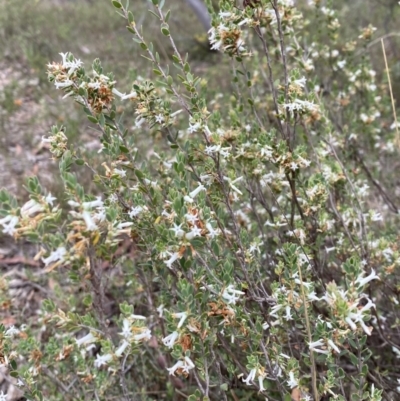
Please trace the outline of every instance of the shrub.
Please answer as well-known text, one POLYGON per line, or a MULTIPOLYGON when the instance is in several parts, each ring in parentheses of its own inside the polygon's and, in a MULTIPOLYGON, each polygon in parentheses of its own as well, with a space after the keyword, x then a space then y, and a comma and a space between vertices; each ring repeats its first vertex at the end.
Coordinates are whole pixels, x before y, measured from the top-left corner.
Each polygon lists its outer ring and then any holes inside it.
MULTIPOLYGON (((153 69, 154 80, 139 78, 124 93, 111 72, 105 72, 97 59, 88 71, 72 53, 61 53, 61 60, 48 65, 48 79, 71 100, 78 103, 99 134, 100 169, 92 166, 78 147, 68 142, 68 127, 54 126, 43 140, 59 166, 66 198, 57 200, 32 177, 26 184, 31 199, 20 207, 12 194, 0 192, 2 233, 37 244, 36 260, 43 262, 43 271, 56 282, 54 292, 42 304, 36 321, 17 327, 2 328, 2 360, 28 399, 81 400, 229 400, 377 400, 394 399, 398 393, 397 359, 400 354, 397 327, 399 310, 397 269, 399 265, 396 194, 392 195, 393 176, 389 173, 397 153, 396 128, 384 78, 378 78, 364 52, 375 31, 370 25, 349 42, 340 37, 340 24, 334 10, 317 2, 302 9, 291 0, 246 1, 241 9, 221 0, 217 11, 209 4, 214 23, 210 33, 210 46, 232 60, 232 90, 210 98, 205 79, 192 73, 189 57, 181 55, 171 34, 163 1, 153 0, 152 11, 173 51, 170 68, 136 27, 134 14, 118 0, 111 1, 153 69), (120 101, 133 103, 132 127, 124 127, 119 110, 120 101), (90 171, 97 190, 87 189, 79 183, 82 171, 90 171), (143 145, 146 134, 159 133, 150 150, 143 145), (314 24, 320 28, 319 38, 309 35, 314 24)), ((9 303, 8 282, 2 279, 3 305, 9 303)))

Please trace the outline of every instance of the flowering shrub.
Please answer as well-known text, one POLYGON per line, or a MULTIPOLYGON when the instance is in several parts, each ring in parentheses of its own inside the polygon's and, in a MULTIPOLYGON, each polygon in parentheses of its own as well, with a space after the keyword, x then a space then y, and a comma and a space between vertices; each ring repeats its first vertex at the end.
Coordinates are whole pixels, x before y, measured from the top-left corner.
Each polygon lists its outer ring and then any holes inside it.
MULTIPOLYGON (((2 233, 37 244, 36 260, 43 264, 43 272, 59 283, 58 292, 43 302, 35 324, 1 328, 1 360, 28 399, 81 400, 246 400, 387 400, 399 397, 398 368, 400 342, 395 328, 399 321, 398 246, 396 194, 391 196, 392 179, 385 173, 397 157, 396 134, 386 84, 359 53, 372 38, 374 29, 368 26, 351 42, 342 41, 336 11, 316 1, 302 10, 316 19, 306 19, 293 0, 247 1, 241 9, 221 0, 218 11, 208 4, 214 20, 209 39, 212 48, 232 58, 232 91, 210 98, 202 77, 194 75, 187 57, 182 57, 170 31, 163 1, 152 0, 154 14, 173 50, 171 70, 136 26, 134 14, 118 0, 111 1, 153 69, 155 80, 137 79, 128 90, 119 89, 114 74, 105 72, 97 59, 89 70, 71 53, 61 53, 61 60, 48 65, 48 79, 70 100, 78 103, 98 132, 101 168, 94 167, 81 151, 68 142, 68 127, 54 126, 43 140, 59 166, 66 197, 58 200, 33 177, 27 181, 30 200, 22 206, 6 191, 0 192, 2 233), (140 148, 143 136, 158 130, 162 139, 154 142, 150 153, 140 148), (119 103, 129 101, 136 112, 124 126, 119 103), (90 171, 97 189, 83 187, 79 179, 81 171, 90 171), (324 28, 325 41, 314 40, 309 27, 315 22, 324 28)), ((3 305, 10 301, 9 284, 5 278, 1 282, 3 305)))

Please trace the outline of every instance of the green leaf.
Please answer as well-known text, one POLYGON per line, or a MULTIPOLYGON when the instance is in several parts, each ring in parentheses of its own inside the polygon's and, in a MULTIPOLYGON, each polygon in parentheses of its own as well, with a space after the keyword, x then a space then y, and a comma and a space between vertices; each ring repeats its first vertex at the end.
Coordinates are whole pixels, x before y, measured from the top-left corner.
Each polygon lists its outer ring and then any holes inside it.
POLYGON ((118 1, 116 0, 112 0, 112 3, 114 7, 118 9, 122 8, 122 4, 118 1))
POLYGON ((167 24, 163 24, 161 27, 161 30, 164 36, 170 36, 169 26, 167 24))
POLYGON ((77 159, 75 160, 75 164, 76 164, 80 166, 84 165, 85 163, 86 162, 82 159, 77 159))
POLYGON ((88 120, 93 123, 97 124, 98 122, 97 118, 91 115, 87 115, 88 120))
POLYGON ((165 18, 166 23, 167 21, 168 23, 170 16, 171 13, 169 9, 166 14, 164 20, 165 18))
POLYGON ((128 11, 128 20, 131 25, 134 21, 134 17, 132 12, 130 11, 128 11))

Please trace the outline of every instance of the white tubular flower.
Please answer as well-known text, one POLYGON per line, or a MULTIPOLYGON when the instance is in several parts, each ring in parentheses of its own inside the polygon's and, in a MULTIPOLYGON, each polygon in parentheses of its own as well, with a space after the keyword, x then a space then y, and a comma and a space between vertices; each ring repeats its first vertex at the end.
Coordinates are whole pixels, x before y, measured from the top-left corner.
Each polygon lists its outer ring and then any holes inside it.
POLYGON ((122 222, 118 224, 116 228, 119 230, 122 230, 130 227, 134 224, 131 222, 122 222))
POLYGON ((263 330, 267 330, 270 326, 268 322, 264 322, 262 325, 263 330))
POLYGON ((234 185, 234 184, 241 181, 243 178, 243 176, 241 176, 232 181, 229 177, 223 177, 224 180, 227 181, 232 190, 236 192, 237 194, 242 195, 244 194, 234 185))
POLYGON ((142 333, 136 334, 132 337, 135 342, 139 342, 143 340, 148 341, 150 340, 152 336, 151 333, 150 329, 144 327, 142 333))
POLYGON ((289 381, 288 379, 287 383, 291 389, 292 389, 298 386, 298 382, 296 378, 295 380, 294 374, 293 372, 289 372, 289 381))
POLYGON ((75 339, 77 346, 79 347, 83 345, 87 345, 93 343, 97 341, 97 339, 90 331, 88 334, 83 337, 79 339, 75 339))
POLYGON ((60 89, 68 87, 73 85, 73 81, 69 79, 66 80, 62 82, 57 82, 56 80, 55 85, 56 89, 60 89))
POLYGON ((21 332, 20 331, 20 330, 16 328, 15 327, 13 324, 12 326, 8 328, 4 334, 5 337, 13 337, 21 332))
POLYGON ((158 313, 159 318, 162 318, 163 316, 164 306, 162 303, 160 306, 156 308, 156 309, 158 313))
POLYGON ((264 387, 264 379, 266 375, 265 374, 263 375, 259 375, 258 377, 259 387, 259 391, 262 392, 266 390, 264 387))
POLYGON ((133 218, 137 216, 143 211, 143 207, 139 206, 135 206, 137 207, 132 207, 130 211, 128 213, 129 217, 132 218, 133 218))
POLYGON ((363 278, 364 272, 360 274, 360 275, 356 280, 356 284, 357 284, 361 287, 362 287, 371 281, 377 279, 379 280, 379 276, 376 273, 374 269, 371 269, 371 274, 366 277, 363 278))
MULTIPOLYGON (((102 202, 101 197, 97 197, 96 200, 93 201, 83 202, 82 205, 85 210, 91 209, 92 208, 103 207, 104 205, 103 200, 102 202)), ((77 204, 78 206, 80 205, 78 204, 77 204)))
POLYGON ((242 291, 236 290, 233 285, 229 285, 229 286, 225 288, 222 294, 222 298, 226 301, 227 304, 234 304, 237 302, 236 301, 240 299, 240 295, 244 295, 245 293, 242 291))
POLYGON ((167 368, 169 375, 175 376, 175 374, 176 370, 181 369, 185 366, 184 362, 180 360, 174 365, 170 368, 167 368))
POLYGON ((63 261, 65 256, 67 252, 65 248, 66 247, 59 247, 54 251, 46 258, 42 258, 42 260, 46 267, 51 263, 59 261, 63 261))
POLYGON ((129 342, 128 342, 125 340, 124 339, 122 343, 116 351, 115 354, 117 357, 121 357, 121 356, 125 351, 128 346, 129 346, 129 342))
POLYGON ((188 240, 190 240, 194 238, 195 237, 201 236, 201 229, 199 227, 195 226, 191 229, 191 231, 185 234, 185 238, 188 240))
POLYGON ((185 366, 184 370, 186 370, 186 372, 187 372, 192 369, 196 367, 195 366, 193 362, 189 357, 185 356, 184 360, 185 364, 185 366))
POLYGON ((319 340, 318 340, 314 342, 309 343, 309 349, 311 350, 324 345, 324 341, 321 339, 319 340))
POLYGON ((195 368, 195 366, 191 359, 189 357, 185 357, 183 361, 181 360, 176 363, 173 367, 167 369, 170 375, 171 375, 175 376, 175 372, 179 369, 184 373, 188 374, 190 370, 195 368))
POLYGON ((185 320, 187 319, 188 315, 186 312, 181 312, 179 313, 174 313, 171 315, 175 318, 180 318, 180 320, 177 326, 177 328, 181 328, 185 320))
POLYGON ((206 189, 205 188, 204 185, 200 184, 196 189, 189 193, 189 197, 193 199, 202 191, 206 189))
POLYGON ((340 354, 340 350, 336 345, 331 339, 328 339, 327 342, 330 347, 337 353, 340 354))
POLYGON ((179 226, 174 223, 174 227, 169 229, 172 231, 174 231, 175 236, 179 238, 181 238, 185 235, 185 231, 181 229, 182 224, 179 225, 179 226))
POLYGON ((113 171, 113 173, 117 175, 121 178, 127 177, 126 176, 126 171, 122 169, 114 168, 113 171))
POLYGON ((285 318, 287 321, 292 320, 293 320, 293 318, 291 314, 291 309, 289 305, 287 305, 286 308, 286 313, 285 318))
POLYGON ((212 239, 219 235, 219 229, 214 229, 209 221, 208 223, 207 221, 206 225, 207 231, 208 229, 208 233, 207 235, 212 239))
POLYGON ((254 368, 252 369, 251 369, 249 373, 247 378, 242 380, 244 383, 245 381, 246 385, 251 385, 251 382, 254 381, 256 374, 257 370, 254 368))
POLYGON ((170 254, 171 256, 169 260, 163 262, 167 265, 167 267, 171 269, 172 268, 172 264, 177 260, 181 257, 180 256, 179 253, 175 252, 176 253, 170 254))
POLYGON ((131 325, 128 319, 124 319, 123 322, 123 326, 122 330, 119 334, 123 336, 125 339, 129 340, 132 335, 131 326, 131 325))
POLYGON ((94 363, 94 365, 96 368, 100 368, 101 366, 105 365, 112 360, 112 355, 110 354, 100 355, 98 354, 94 363))
POLYGON ((85 210, 82 214, 82 217, 85 222, 88 231, 94 231, 98 229, 98 227, 94 221, 89 211, 85 210))
POLYGON ((163 344, 169 348, 172 348, 179 336, 178 332, 176 331, 175 331, 166 337, 162 339, 163 344))
POLYGON ((345 320, 348 324, 352 330, 356 330, 357 328, 357 327, 353 320, 352 320, 349 316, 345 318, 345 320))
POLYGON ((8 235, 13 236, 16 231, 16 229, 15 228, 19 221, 19 218, 16 216, 9 215, 5 217, 1 219, 0 218, 0 223, 3 227, 3 233, 8 235))
POLYGON ((21 211, 21 216, 24 218, 31 217, 36 214, 36 213, 41 212, 44 210, 43 206, 41 205, 33 199, 31 199, 31 200, 25 203, 22 207, 20 213, 21 211))
POLYGON ((129 316, 131 317, 131 318, 135 320, 145 320, 148 318, 144 317, 146 316, 133 314, 129 316))

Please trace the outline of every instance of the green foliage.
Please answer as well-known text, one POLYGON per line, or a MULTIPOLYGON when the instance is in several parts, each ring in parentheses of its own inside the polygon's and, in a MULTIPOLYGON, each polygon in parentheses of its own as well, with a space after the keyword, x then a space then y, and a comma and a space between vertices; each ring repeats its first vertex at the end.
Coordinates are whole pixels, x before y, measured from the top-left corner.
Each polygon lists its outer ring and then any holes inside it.
MULTIPOLYGON (((223 0, 213 12, 213 27, 210 32, 210 46, 232 60, 231 88, 217 94, 192 67, 189 55, 182 55, 167 22, 170 14, 163 1, 152 1, 152 10, 173 54, 170 61, 162 59, 140 30, 126 3, 111 1, 154 73, 153 79, 137 76, 125 92, 97 58, 89 69, 71 53, 60 53, 61 61, 48 64, 48 80, 71 101, 75 101, 98 133, 101 163, 97 165, 70 142, 64 126, 53 126, 49 137, 43 139, 59 166, 64 198, 58 200, 33 177, 25 185, 31 199, 20 207, 8 192, 0 191, 0 223, 3 233, 40 244, 35 260, 42 262, 44 273, 56 283, 53 296, 42 302, 38 322, 16 328, 0 326, 3 361, 28 399, 81 400, 103 399, 150 400, 162 399, 217 400, 239 399, 322 400, 322 396, 340 400, 383 400, 398 395, 396 371, 399 343, 392 331, 399 319, 398 285, 399 253, 394 241, 398 236, 397 194, 389 195, 392 176, 381 178, 389 160, 394 163, 398 150, 386 82, 374 72, 369 59, 356 51, 372 41, 374 30, 370 25, 352 38, 342 37, 336 10, 318 3, 298 8, 290 0, 245 2, 243 9, 223 0), (120 104, 129 103, 133 111, 126 125, 120 104), (90 171, 95 185, 87 186, 81 180, 84 171, 90 171), (309 26, 317 24, 320 36, 310 37, 309 26)), ((7 279, 1 279, 2 304, 10 304, 7 279)))

